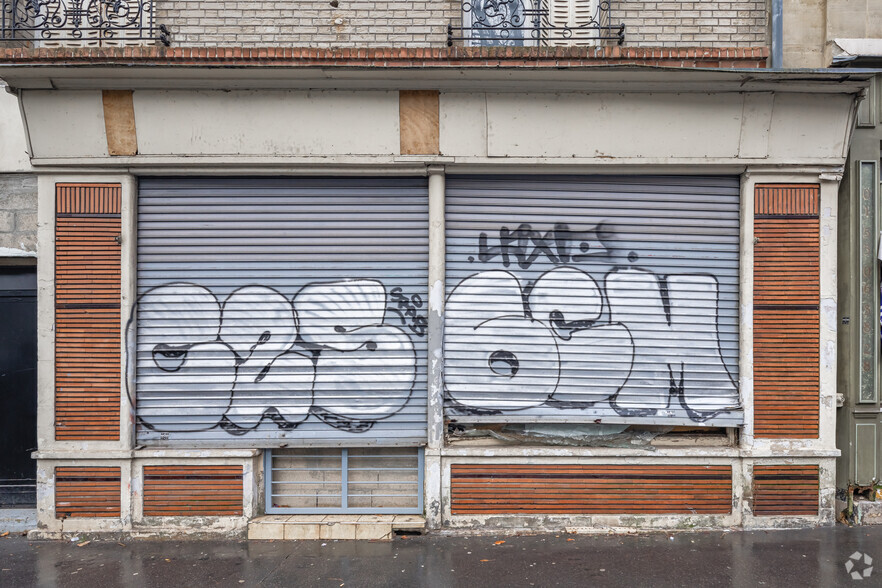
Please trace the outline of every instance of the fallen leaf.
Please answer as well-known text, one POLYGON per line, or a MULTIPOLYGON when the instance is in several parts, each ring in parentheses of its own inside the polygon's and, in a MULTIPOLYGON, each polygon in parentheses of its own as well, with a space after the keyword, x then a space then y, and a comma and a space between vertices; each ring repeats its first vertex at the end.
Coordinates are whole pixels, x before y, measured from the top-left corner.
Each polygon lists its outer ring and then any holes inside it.
POLYGON ((572 538, 568 538, 567 541, 574 541, 576 540, 572 538))
POLYGON ((170 562, 170 559, 169 558, 165 558, 166 563, 167 562, 170 562))
POLYGON ((9 531, 7 531, 1 534, 0 533, 0 537, 5 537, 9 535, 9 531))
POLYGON ((502 540, 494 542, 494 545, 498 545, 503 544, 507 541, 502 540))
POLYGON ((481 559, 480 562, 489 562, 493 560, 485 559, 481 559))
POLYGON ((120 542, 118 542, 118 545, 124 547, 125 547, 125 544, 120 542))
POLYGON ((88 541, 84 541, 77 544, 78 547, 82 547, 89 544, 92 541, 86 540, 88 541))

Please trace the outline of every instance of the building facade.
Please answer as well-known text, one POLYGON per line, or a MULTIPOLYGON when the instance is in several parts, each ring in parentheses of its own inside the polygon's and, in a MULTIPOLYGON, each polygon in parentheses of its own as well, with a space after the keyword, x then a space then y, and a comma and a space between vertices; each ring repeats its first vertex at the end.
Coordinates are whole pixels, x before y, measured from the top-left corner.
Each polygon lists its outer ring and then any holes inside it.
POLYGON ((36 401, 37 393, 36 370, 36 330, 37 309, 36 276, 37 180, 31 169, 17 99, 5 91, 5 85, 0 100, 0 135, 3 139, 0 149, 0 313, 4 317, 0 332, 0 340, 5 341, 0 350, 0 371, 3 375, 0 387, 0 442, 4 449, 0 462, 0 527, 31 528, 35 525, 36 487, 36 464, 31 458, 31 452, 36 449, 36 401), (15 346, 5 343, 16 340, 15 346))
MULTIPOLYGON (((882 156, 879 121, 882 110, 880 99, 880 79, 878 73, 860 104, 848 159, 840 188, 839 315, 838 446, 843 453, 838 463, 837 492, 844 519, 855 522, 880 522, 878 507, 865 501, 874 498, 882 465, 882 436, 880 432, 879 375, 879 322, 875 316, 879 306, 880 261, 879 222, 879 166, 882 156)), ((873 2, 828 2, 807 6, 785 6, 784 20, 795 23, 785 35, 784 67, 824 67, 876 71, 882 66, 882 30, 879 26, 882 8, 873 2)))
POLYGON ((77 48, 62 40, 24 41, 0 54, 0 74, 18 98, 39 196, 38 538, 96 531, 134 534, 246 532, 253 538, 379 538, 398 528, 517 529, 774 527, 831 524, 835 519, 838 192, 859 102, 873 75, 868 73, 767 71, 767 9, 757 2, 655 5, 505 5, 503 14, 478 4, 427 6, 425 16, 386 15, 380 5, 342 7, 266 18, 222 3, 171 14, 160 3, 147 29, 77 48), (171 47, 141 45, 145 30, 171 47))

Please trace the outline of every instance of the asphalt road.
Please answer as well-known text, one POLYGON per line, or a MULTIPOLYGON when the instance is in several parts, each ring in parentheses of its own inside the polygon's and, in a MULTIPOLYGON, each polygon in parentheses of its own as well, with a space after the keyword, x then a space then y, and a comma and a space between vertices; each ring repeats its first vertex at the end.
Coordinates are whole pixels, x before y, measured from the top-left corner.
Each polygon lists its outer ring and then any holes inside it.
MULTIPOLYGON (((398 537, 390 542, 322 541, 312 542, 135 540, 28 541, 19 535, 0 538, 0 587, 53 586, 95 588, 126 586, 187 587, 238 586, 296 586, 337 588, 406 586, 492 588, 507 586, 655 586, 795 586, 882 586, 882 527, 839 527, 793 531, 647 533, 632 535, 572 535, 564 534, 398 537), (855 551, 878 559, 881 568, 856 581, 846 569, 846 563, 855 551)), ((867 569, 864 556, 849 568, 860 573, 867 569)))

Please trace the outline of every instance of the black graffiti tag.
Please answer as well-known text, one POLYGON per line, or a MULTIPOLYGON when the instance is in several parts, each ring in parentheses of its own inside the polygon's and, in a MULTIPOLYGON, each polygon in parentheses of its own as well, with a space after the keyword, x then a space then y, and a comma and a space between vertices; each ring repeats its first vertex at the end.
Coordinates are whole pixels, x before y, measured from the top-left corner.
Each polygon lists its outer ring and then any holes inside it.
MULTIPOLYGON (((490 245, 487 233, 480 233, 478 247, 478 261, 487 263, 500 255, 504 267, 510 267, 513 258, 521 269, 528 269, 541 255, 556 265, 561 265, 586 261, 592 256, 607 256, 608 251, 599 238, 601 225, 582 231, 571 229, 566 223, 556 223, 553 228, 545 232, 533 229, 530 224, 522 223, 514 231, 505 226, 501 227, 498 232, 498 245, 490 245)), ((472 256, 469 261, 475 261, 472 256)))
POLYGON ((425 335, 427 327, 427 321, 426 317, 419 315, 417 309, 422 308, 423 302, 421 298, 418 294, 414 294, 409 297, 405 295, 399 286, 390 290, 390 302, 395 305, 387 307, 387 311, 391 311, 398 315, 402 325, 408 326, 413 333, 421 337, 425 335))

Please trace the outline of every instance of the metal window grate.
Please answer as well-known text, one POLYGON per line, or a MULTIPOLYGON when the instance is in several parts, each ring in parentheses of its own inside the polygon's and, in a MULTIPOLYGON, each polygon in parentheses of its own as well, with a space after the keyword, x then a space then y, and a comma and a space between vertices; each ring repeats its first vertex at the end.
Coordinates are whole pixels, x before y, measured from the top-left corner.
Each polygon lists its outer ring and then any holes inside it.
POLYGON ((421 514, 423 510, 423 476, 424 454, 422 448, 370 448, 319 449, 315 448, 293 449, 273 449, 265 451, 266 491, 266 514, 421 514))

